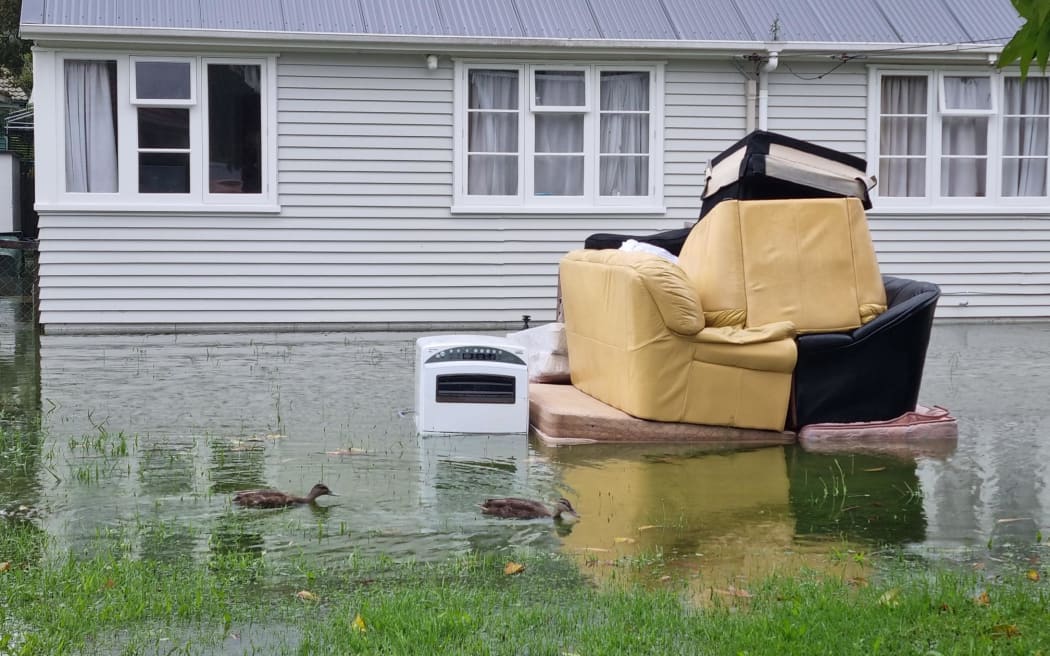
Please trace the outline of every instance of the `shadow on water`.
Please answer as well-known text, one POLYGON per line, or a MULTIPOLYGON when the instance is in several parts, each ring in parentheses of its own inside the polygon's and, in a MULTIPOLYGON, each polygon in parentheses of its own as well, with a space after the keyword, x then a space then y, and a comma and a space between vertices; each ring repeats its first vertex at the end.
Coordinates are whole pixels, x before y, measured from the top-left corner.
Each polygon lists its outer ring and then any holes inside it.
POLYGON ((134 550, 150 559, 191 558, 214 565, 229 558, 278 560, 306 555, 322 564, 344 562, 351 553, 428 560, 472 550, 491 551, 523 546, 572 554, 595 575, 686 573, 712 581, 730 581, 808 566, 837 572, 866 567, 866 555, 888 544, 928 556, 985 547, 1004 520, 1027 519, 1024 525, 1050 535, 1049 421, 1042 405, 1050 389, 1034 368, 1050 356, 1050 341, 1043 326, 936 327, 922 400, 947 406, 961 421, 957 451, 909 456, 809 453, 795 446, 740 450, 675 445, 546 447, 519 437, 489 436, 420 439, 415 434, 412 412, 414 334, 268 334, 36 337, 14 306, 0 306, 0 428, 0 510, 37 513, 28 521, 63 548, 77 549, 102 535, 133 535, 134 550), (549 520, 505 521, 479 515, 477 504, 489 496, 525 496, 549 501, 564 494, 584 516, 577 526, 555 526, 549 520), (321 498, 316 506, 271 511, 234 508, 230 499, 237 490, 270 487, 301 495, 321 480, 341 496, 321 498))

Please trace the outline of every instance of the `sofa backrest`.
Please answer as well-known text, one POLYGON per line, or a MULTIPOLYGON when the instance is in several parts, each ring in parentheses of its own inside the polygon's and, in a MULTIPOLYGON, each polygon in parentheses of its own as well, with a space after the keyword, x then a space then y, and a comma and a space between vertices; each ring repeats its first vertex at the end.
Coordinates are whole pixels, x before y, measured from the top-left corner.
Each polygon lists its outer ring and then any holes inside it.
POLYGON ((754 327, 777 321, 792 321, 800 333, 847 331, 858 327, 886 310, 886 296, 861 201, 852 198, 743 201, 731 200, 721 202, 694 227, 680 254, 678 262, 698 290, 708 326, 740 325, 754 327))

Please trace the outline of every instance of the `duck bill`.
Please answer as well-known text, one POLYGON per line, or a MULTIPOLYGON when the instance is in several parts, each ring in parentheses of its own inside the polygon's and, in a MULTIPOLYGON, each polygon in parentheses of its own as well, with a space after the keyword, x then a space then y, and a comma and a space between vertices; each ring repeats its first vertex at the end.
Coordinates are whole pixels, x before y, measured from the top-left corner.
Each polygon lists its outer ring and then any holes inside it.
POLYGON ((580 519, 580 515, 575 512, 562 512, 559 518, 561 522, 568 523, 577 523, 580 519))

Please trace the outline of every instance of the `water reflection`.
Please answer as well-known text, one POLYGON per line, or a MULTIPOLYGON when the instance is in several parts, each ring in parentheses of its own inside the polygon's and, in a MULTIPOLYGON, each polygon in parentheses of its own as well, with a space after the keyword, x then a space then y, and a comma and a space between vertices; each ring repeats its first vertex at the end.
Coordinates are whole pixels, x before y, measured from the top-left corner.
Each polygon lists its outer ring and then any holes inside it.
POLYGON ((192 556, 207 562, 228 556, 279 558, 305 553, 322 561, 344 561, 351 552, 431 559, 470 549, 491 550, 523 545, 574 553, 593 565, 658 560, 658 566, 722 579, 795 569, 800 563, 827 568, 831 551, 862 553, 883 544, 939 550, 985 545, 1006 519, 1027 518, 1036 529, 1050 534, 1047 417, 1042 407, 1050 382, 1035 374, 1050 353, 1048 329, 1041 326, 939 326, 934 330, 922 399, 949 407, 961 424, 957 451, 889 454, 813 454, 791 446, 743 450, 703 449, 682 445, 545 447, 518 437, 417 438, 412 415, 414 335, 332 334, 97 336, 43 336, 38 339, 10 306, 0 306, 0 396, 9 430, 18 425, 21 447, 0 454, 0 509, 46 505, 35 522, 64 545, 87 544, 99 534, 140 532, 135 548, 147 557, 192 556), (486 497, 514 495, 550 501, 561 495, 571 499, 585 519, 570 529, 545 521, 505 521, 479 515, 477 504, 486 497), (229 497, 239 489, 269 487, 300 494, 322 481, 341 496, 321 499, 318 506, 265 511, 232 508, 229 497))

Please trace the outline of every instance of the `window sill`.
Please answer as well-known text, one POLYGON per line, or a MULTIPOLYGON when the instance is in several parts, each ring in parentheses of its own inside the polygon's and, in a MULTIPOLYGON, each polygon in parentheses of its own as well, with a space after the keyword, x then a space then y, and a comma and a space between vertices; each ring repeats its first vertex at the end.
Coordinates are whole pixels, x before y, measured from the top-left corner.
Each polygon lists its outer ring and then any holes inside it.
POLYGON ((563 206, 557 207, 491 206, 453 205, 450 209, 451 214, 493 214, 516 215, 600 215, 611 214, 634 215, 664 215, 667 211, 665 206, 639 206, 635 207, 623 206, 563 206))
POLYGON ((867 211, 868 216, 923 215, 1050 215, 1050 204, 1041 207, 1028 205, 990 204, 980 205, 976 204, 964 206, 958 205, 943 205, 885 206, 880 206, 877 199, 873 199, 873 208, 867 211))
POLYGON ((279 204, 231 204, 227 205, 213 204, 167 204, 163 205, 151 204, 136 204, 114 203, 110 204, 60 203, 37 203, 33 208, 39 212, 75 212, 87 214, 180 214, 277 214, 282 210, 279 204))

